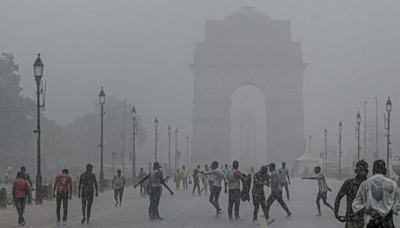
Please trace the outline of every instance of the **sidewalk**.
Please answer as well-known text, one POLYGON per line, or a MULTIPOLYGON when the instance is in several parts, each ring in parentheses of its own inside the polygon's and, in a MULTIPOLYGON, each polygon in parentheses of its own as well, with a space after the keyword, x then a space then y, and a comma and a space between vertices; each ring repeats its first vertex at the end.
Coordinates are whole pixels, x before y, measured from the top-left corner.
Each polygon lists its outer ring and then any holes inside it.
MULTIPOLYGON (((39 228, 53 226, 56 224, 56 200, 54 199, 51 201, 44 201, 42 205, 34 205, 36 204, 27 205, 24 217, 27 223, 26 227, 37 227, 39 228)), ((108 190, 103 193, 99 193, 99 197, 94 197, 94 200, 92 208, 92 215, 98 214, 114 208, 115 202, 113 190, 108 190)), ((18 215, 15 207, 8 205, 7 210, 0 210, 0 227, 18 227, 18 215)), ((68 204, 68 222, 73 222, 82 218, 81 200, 77 196, 73 196, 71 201, 68 204)), ((140 194, 140 189, 135 189, 131 186, 125 188, 124 193, 122 206, 127 203, 141 199, 140 194)), ((62 205, 61 207, 61 220, 63 214, 62 205)))

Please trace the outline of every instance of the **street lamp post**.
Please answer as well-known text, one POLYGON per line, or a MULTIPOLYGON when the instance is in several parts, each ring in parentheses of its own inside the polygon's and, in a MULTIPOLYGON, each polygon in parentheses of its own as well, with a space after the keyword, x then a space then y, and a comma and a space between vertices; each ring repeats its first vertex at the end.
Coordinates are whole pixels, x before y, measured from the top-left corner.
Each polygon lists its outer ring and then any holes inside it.
POLYGON ((44 107, 44 96, 43 99, 43 105, 41 105, 40 99, 40 95, 43 93, 41 88, 41 79, 43 75, 43 70, 44 66, 41 60, 40 55, 38 53, 38 57, 35 62, 33 66, 34 66, 34 74, 37 87, 37 129, 33 131, 35 132, 33 133, 37 133, 37 166, 36 187, 36 204, 42 204, 42 185, 41 164, 41 155, 40 140, 41 136, 40 123, 40 108, 44 107))
POLYGON ((100 188, 100 192, 104 192, 104 185, 103 187, 104 181, 103 162, 103 117, 105 113, 104 112, 105 97, 106 97, 102 86, 101 89, 99 96, 99 102, 101 106, 101 133, 100 146, 99 144, 101 155, 101 159, 100 178, 100 182, 99 186, 100 188))
POLYGON ((187 169, 189 167, 188 164, 189 150, 189 137, 188 134, 186 138, 187 144, 187 149, 186 164, 187 169))
POLYGON ((341 151, 342 135, 341 136, 342 128, 342 124, 340 120, 339 127, 339 136, 338 140, 339 148, 339 177, 338 177, 340 181, 341 179, 341 157, 342 151, 341 151))
POLYGON ((367 103, 365 100, 364 111, 364 159, 366 162, 367 158, 367 143, 366 145, 367 139, 367 126, 366 122, 367 116, 366 109, 367 103))
POLYGON ((132 138, 133 142, 132 161, 132 180, 134 181, 136 177, 136 171, 135 173, 136 167, 135 168, 136 163, 136 159, 135 142, 135 137, 137 133, 137 113, 134 105, 132 105, 131 116, 132 114, 133 129, 132 138))
POLYGON ((357 121, 356 130, 357 146, 357 161, 361 160, 360 159, 360 131, 361 115, 360 116, 359 111, 356 117, 356 123, 357 121))
POLYGON ((384 114, 385 124, 385 129, 387 129, 387 156, 388 178, 390 178, 390 168, 389 164, 390 154, 390 143, 391 145, 390 138, 390 113, 392 109, 392 104, 389 97, 386 104, 386 108, 388 115, 387 119, 385 115, 384 114))
POLYGON ((378 160, 379 155, 378 144, 378 101, 377 97, 375 97, 376 103, 376 151, 374 155, 375 155, 374 158, 376 160, 378 160))
POLYGON ((177 151, 178 136, 178 131, 176 128, 175 135, 175 139, 176 137, 175 142, 175 170, 177 170, 177 160, 178 162, 177 157, 177 153, 178 149, 177 151))
POLYGON ((311 146, 312 138, 310 134, 309 139, 309 152, 311 155, 311 146))
POLYGON ((168 171, 169 175, 171 175, 171 128, 169 125, 168 130, 168 136, 169 142, 168 146, 169 144, 168 151, 168 160, 169 158, 168 171))
POLYGON ((157 150, 158 134, 158 129, 157 131, 158 125, 158 121, 157 116, 154 122, 155 132, 155 154, 154 152, 155 158, 155 162, 157 162, 157 150))
POLYGON ((325 171, 325 175, 327 175, 327 135, 328 133, 326 127, 324 131, 325 141, 325 154, 324 158, 325 162, 324 161, 325 166, 324 164, 325 171))

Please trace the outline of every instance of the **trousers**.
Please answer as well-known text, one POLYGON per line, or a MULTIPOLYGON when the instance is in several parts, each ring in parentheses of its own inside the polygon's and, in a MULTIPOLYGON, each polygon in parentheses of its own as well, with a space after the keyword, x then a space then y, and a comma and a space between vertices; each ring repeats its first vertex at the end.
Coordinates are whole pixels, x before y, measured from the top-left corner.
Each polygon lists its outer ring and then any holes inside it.
POLYGON ((63 205, 63 221, 65 221, 67 220, 68 204, 68 198, 69 192, 67 191, 57 191, 56 202, 57 207, 56 211, 57 215, 57 221, 60 221, 60 214, 61 202, 63 205))
POLYGON ((217 214, 218 214, 220 210, 221 210, 219 206, 219 202, 218 202, 221 190, 221 187, 213 186, 210 194, 209 201, 216 209, 217 214))
POLYGON ((287 199, 290 199, 289 189, 288 186, 288 182, 284 182, 286 183, 281 183, 282 189, 284 187, 286 191, 287 199))
POLYGON ((88 219, 90 218, 91 212, 91 208, 93 203, 94 191, 84 191, 83 190, 81 199, 82 201, 82 209, 83 217, 85 217, 86 219, 85 213, 87 216, 87 220, 88 219))
POLYGON ((201 194, 199 180, 195 180, 193 181, 194 185, 192 194, 194 195, 196 187, 198 190, 198 195, 200 195, 201 194))
POLYGON ((20 224, 24 222, 25 222, 23 215, 23 211, 25 206, 25 199, 24 197, 22 198, 16 198, 15 200, 15 204, 18 214, 19 218, 18 219, 18 224, 20 224))
POLYGON ((266 210, 267 208, 266 215, 266 219, 269 219, 269 210, 272 204, 276 199, 278 202, 286 212, 289 216, 290 212, 287 206, 284 202, 282 198, 282 192, 271 192, 271 193, 268 199, 267 198, 267 203, 266 210))
POLYGON ((152 218, 160 217, 159 216, 158 208, 161 194, 161 189, 162 188, 153 186, 151 187, 150 198, 149 213, 149 217, 152 218))
POLYGON ((241 196, 241 194, 240 189, 229 189, 229 196, 228 213, 229 217, 233 217, 232 216, 233 205, 235 205, 235 218, 241 217, 239 215, 240 200, 241 196))
POLYGON ((254 209, 253 217, 253 221, 256 220, 257 220, 257 216, 260 204, 261 206, 265 216, 267 216, 267 208, 265 203, 266 201, 264 192, 263 190, 261 191, 253 191, 252 194, 254 209))
POLYGON ((189 189, 187 188, 188 184, 188 180, 187 182, 188 178, 187 177, 183 177, 182 179, 183 183, 183 189, 185 190, 189 189))

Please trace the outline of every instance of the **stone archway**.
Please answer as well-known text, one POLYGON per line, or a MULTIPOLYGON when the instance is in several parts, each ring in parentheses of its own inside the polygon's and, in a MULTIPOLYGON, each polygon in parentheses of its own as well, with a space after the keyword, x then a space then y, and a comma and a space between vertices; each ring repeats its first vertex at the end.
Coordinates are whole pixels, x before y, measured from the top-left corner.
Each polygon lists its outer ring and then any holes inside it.
POLYGON ((205 41, 196 43, 193 64, 188 64, 194 75, 193 131, 193 140, 196 145, 195 149, 192 153, 192 164, 205 164, 215 160, 225 163, 230 160, 230 116, 231 96, 238 87, 246 85, 252 85, 259 88, 265 94, 266 118, 266 126, 267 162, 293 161, 297 157, 292 148, 294 143, 303 139, 304 124, 303 103, 303 71, 307 65, 303 61, 300 43, 291 41, 291 34, 290 21, 273 19, 252 7, 242 7, 240 10, 228 16, 223 20, 205 21, 205 41))

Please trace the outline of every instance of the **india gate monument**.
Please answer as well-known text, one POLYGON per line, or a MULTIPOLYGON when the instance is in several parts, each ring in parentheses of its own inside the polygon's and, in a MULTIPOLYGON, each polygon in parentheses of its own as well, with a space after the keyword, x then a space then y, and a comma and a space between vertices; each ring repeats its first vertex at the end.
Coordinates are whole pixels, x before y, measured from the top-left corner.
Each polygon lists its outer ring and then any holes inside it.
POLYGON ((266 147, 256 153, 264 154, 264 160, 254 158, 253 164, 264 164, 273 162, 279 164, 284 161, 290 164, 302 154, 296 153, 295 147, 303 140, 304 122, 303 99, 303 72, 307 66, 303 61, 302 52, 300 42, 294 42, 291 38, 291 24, 289 20, 275 20, 253 7, 246 6, 221 20, 210 20, 205 22, 205 38, 203 42, 196 42, 193 61, 189 66, 193 72, 194 78, 193 125, 193 138, 192 165, 203 164, 209 164, 214 160, 225 163, 229 163, 233 160, 231 154, 231 113, 232 95, 239 87, 249 85, 256 87, 265 95, 265 126, 258 126, 266 130, 265 139, 266 147))

